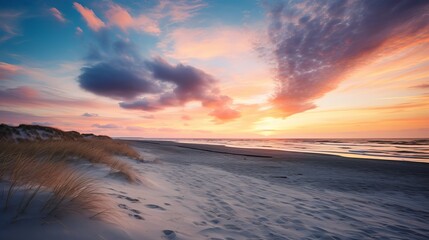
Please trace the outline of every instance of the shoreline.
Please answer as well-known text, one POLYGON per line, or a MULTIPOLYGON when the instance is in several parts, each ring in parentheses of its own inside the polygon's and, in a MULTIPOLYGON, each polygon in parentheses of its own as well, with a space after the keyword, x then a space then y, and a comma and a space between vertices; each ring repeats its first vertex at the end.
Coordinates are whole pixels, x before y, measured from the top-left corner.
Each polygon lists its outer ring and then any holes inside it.
MULTIPOLYGON (((351 190, 370 190, 393 189, 397 186, 402 186, 406 189, 416 190, 429 197, 429 187, 426 186, 429 181, 429 164, 417 162, 381 160, 373 159, 351 158, 325 154, 296 152, 276 150, 236 148, 214 145, 180 143, 169 141, 128 141, 133 146, 150 151, 157 159, 171 163, 181 162, 180 163, 204 165, 217 168, 237 174, 255 177, 275 183, 280 181, 270 176, 281 176, 288 177, 287 181, 297 181, 294 185, 306 187, 310 186, 331 189, 341 189, 349 183, 351 190), (233 164, 234 168, 228 167, 233 164)), ((281 184, 286 181, 280 180, 281 184)))
MULTIPOLYGON (((320 138, 323 143, 318 145, 320 139, 311 139, 311 143, 306 142, 306 139, 296 139, 301 140, 304 142, 297 143, 293 142, 295 139, 272 139, 275 140, 286 140, 286 147, 280 147, 278 142, 276 143, 260 146, 257 141, 255 145, 251 146, 241 143, 241 142, 245 140, 241 140, 237 143, 228 143, 229 139, 215 139, 213 142, 209 140, 200 142, 195 142, 191 139, 121 139, 125 141, 130 141, 165 142, 172 142, 180 144, 190 144, 204 146, 213 146, 242 149, 249 149, 270 150, 287 152, 302 153, 319 154, 344 157, 346 158, 363 159, 390 161, 429 163, 429 155, 424 151, 428 151, 429 149, 424 150, 415 150, 408 149, 413 145, 416 149, 425 148, 426 145, 421 145, 419 144, 415 146, 411 143, 403 143, 403 141, 411 140, 416 141, 427 141, 427 139, 391 139, 388 141, 396 141, 389 144, 398 144, 400 141, 399 145, 371 145, 373 140, 363 139, 353 139, 356 140, 365 140, 365 145, 360 145, 360 142, 337 142, 340 140, 330 139, 333 140, 325 143, 320 138), (416 156, 407 156, 411 153, 416 154, 421 154, 416 156), (398 149, 396 150, 386 150, 393 147, 398 149), (296 147, 300 144, 304 147, 296 147), (396 154, 405 154, 405 155, 400 156, 396 154), (362 149, 369 149, 367 150, 360 150, 362 149)), ((377 142, 384 141, 387 139, 377 139, 377 142)), ((252 141, 254 140, 259 141, 258 139, 244 139, 252 141)))
POLYGON ((355 157, 357 156, 346 156, 338 154, 306 151, 283 150, 275 148, 251 147, 234 146, 230 145, 202 143, 192 143, 180 142, 172 140, 122 140, 128 142, 139 142, 151 144, 164 145, 176 146, 178 147, 209 152, 233 155, 266 158, 278 158, 286 155, 290 155, 301 159, 306 157, 325 158, 329 157, 331 158, 356 161, 376 161, 406 163, 428 165, 429 167, 429 162, 402 160, 397 160, 381 158, 376 158, 369 156, 355 157))

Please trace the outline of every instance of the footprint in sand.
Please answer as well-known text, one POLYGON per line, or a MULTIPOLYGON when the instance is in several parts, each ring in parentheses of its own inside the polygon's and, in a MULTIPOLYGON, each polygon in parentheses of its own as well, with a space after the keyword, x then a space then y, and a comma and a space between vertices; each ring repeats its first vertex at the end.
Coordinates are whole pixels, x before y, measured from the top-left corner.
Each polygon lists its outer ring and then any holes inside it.
POLYGON ((134 213, 139 214, 141 213, 141 211, 134 209, 129 210, 134 213))
POLYGON ((218 224, 220 221, 216 219, 214 219, 209 222, 212 222, 214 224, 218 224))
POLYGON ((129 197, 125 197, 125 199, 133 203, 141 201, 138 199, 129 197))
POLYGON ((145 206, 152 209, 165 210, 164 208, 154 204, 149 204, 145 205, 145 206))
POLYGON ((118 207, 122 209, 128 209, 128 206, 124 204, 118 204, 118 207))
POLYGON ((170 230, 164 230, 162 231, 165 237, 169 240, 177 239, 176 238, 176 233, 174 231, 170 230))
POLYGON ((227 229, 232 230, 237 230, 238 231, 242 229, 232 224, 226 224, 223 226, 227 229))
POLYGON ((145 220, 143 217, 137 214, 128 214, 131 216, 135 218, 136 219, 141 220, 145 220))
POLYGON ((118 204, 118 207, 122 209, 128 210, 131 212, 127 214, 129 215, 129 216, 139 220, 144 220, 144 218, 138 214, 142 213, 138 210, 134 209, 130 209, 127 205, 123 204, 118 204))
POLYGON ((124 195, 118 194, 109 194, 111 195, 115 195, 118 197, 116 198, 125 199, 133 203, 140 202, 140 200, 138 199, 129 197, 124 195))

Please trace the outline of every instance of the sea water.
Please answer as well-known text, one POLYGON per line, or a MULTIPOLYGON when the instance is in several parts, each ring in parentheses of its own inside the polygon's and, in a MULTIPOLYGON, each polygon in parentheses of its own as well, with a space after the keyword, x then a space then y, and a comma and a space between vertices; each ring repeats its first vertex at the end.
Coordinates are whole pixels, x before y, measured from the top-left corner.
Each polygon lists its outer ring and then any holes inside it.
POLYGON ((309 152, 314 153, 331 154, 349 157, 394 160, 420 162, 424 162, 429 163, 429 139, 200 139, 188 139, 161 139, 164 140, 175 141, 185 143, 195 143, 206 144, 223 145, 232 147, 251 148, 272 149, 288 151, 309 152))

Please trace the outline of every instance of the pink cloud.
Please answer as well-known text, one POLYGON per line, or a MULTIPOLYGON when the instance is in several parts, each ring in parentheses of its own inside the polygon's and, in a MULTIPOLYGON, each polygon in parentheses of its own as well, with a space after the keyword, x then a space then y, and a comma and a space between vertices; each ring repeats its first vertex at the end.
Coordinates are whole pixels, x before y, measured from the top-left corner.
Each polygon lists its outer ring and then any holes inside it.
POLYGON ((197 12, 197 11, 206 6, 206 4, 199 0, 188 1, 184 0, 173 1, 165 0, 161 0, 155 10, 160 18, 168 18, 174 22, 182 22, 194 16, 197 12))
POLYGON ((100 107, 100 104, 92 101, 72 99, 65 98, 54 93, 46 93, 41 92, 34 88, 26 86, 19 86, 19 87, 2 90, 0 88, 0 106, 11 106, 9 105, 18 106, 35 106, 39 107, 43 106, 72 107, 79 107, 83 106, 88 107, 100 107))
POLYGON ((61 12, 56 8, 53 7, 49 9, 50 13, 59 21, 62 22, 66 22, 66 20, 61 12))
POLYGON ((4 62, 0 62, 0 80, 4 80, 8 78, 10 76, 17 73, 22 68, 16 65, 10 64, 4 62))
POLYGON ((182 59, 196 58, 201 59, 206 59, 218 57, 235 57, 252 52, 254 47, 252 41, 254 34, 253 32, 231 27, 216 27, 214 28, 180 28, 175 30, 167 36, 167 38, 158 46, 165 50, 166 54, 172 57, 182 59))
POLYGON ((108 20, 110 25, 119 27, 124 31, 128 29, 134 29, 138 31, 141 31, 152 34, 158 34, 161 32, 158 25, 157 21, 152 18, 146 16, 142 14, 142 15, 135 17, 131 16, 127 10, 120 6, 116 4, 111 4, 109 9, 106 13, 106 17, 108 20))
POLYGON ((217 108, 210 113, 211 116, 215 117, 214 121, 217 123, 223 123, 239 118, 241 115, 238 111, 230 108, 231 107, 226 106, 225 107, 217 108))
POLYGON ((104 27, 105 27, 105 23, 99 18, 96 16, 93 10, 83 7, 82 5, 76 2, 73 3, 75 9, 80 13, 87 23, 90 28, 95 31, 97 31, 104 27))
POLYGON ((131 29, 138 31, 142 31, 150 34, 157 35, 161 33, 161 30, 158 23, 163 19, 167 19, 171 22, 182 22, 189 19, 196 14, 199 9, 200 9, 207 5, 199 0, 187 1, 182 0, 178 1, 169 1, 161 0, 157 6, 142 14, 133 16, 130 11, 117 4, 111 3, 105 13, 105 16, 108 20, 110 26, 116 26, 124 31, 131 29))
POLYGON ((211 108, 212 110, 209 114, 209 115, 214 117, 214 122, 219 123, 224 123, 238 118, 241 116, 240 112, 232 108, 231 108, 233 101, 230 97, 222 95, 208 100, 203 101, 202 104, 204 107, 211 108))
POLYGON ((187 121, 191 120, 191 117, 187 115, 184 115, 180 118, 183 120, 187 121))

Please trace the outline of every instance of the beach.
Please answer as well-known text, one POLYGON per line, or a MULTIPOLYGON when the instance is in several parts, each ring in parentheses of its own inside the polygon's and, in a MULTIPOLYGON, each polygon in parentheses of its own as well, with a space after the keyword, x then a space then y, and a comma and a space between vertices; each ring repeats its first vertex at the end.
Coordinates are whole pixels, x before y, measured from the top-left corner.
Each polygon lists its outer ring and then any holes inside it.
MULTIPOLYGON (((178 221, 192 225, 194 230, 187 232, 180 229, 174 229, 177 236, 186 239, 426 239, 429 234, 427 220, 429 216, 429 165, 420 163, 344 158, 339 156, 255 149, 244 149, 210 145, 188 144, 164 141, 133 141, 132 145, 138 148, 147 159, 156 162, 144 172, 155 175, 151 178, 163 179, 175 187, 166 198, 177 212, 182 208, 187 211, 191 211, 195 217, 181 216, 178 221)), ((172 215, 170 219, 174 222, 176 215, 172 215)))
POLYGON ((204 239, 403 239, 426 239, 429 234, 427 219, 429 219, 429 165, 425 163, 346 158, 339 156, 263 149, 235 148, 216 145, 181 143, 170 141, 127 141, 142 157, 144 161, 137 161, 124 156, 118 158, 123 162, 129 164, 135 171, 139 180, 131 184, 120 174, 112 174, 108 167, 100 165, 82 165, 91 176, 98 179, 100 190, 108 200, 110 210, 113 214, 103 221, 76 214, 40 219, 26 215, 15 222, 9 223, 4 218, 0 218, 0 235, 6 239, 27 239, 30 232, 32 239, 204 239))

